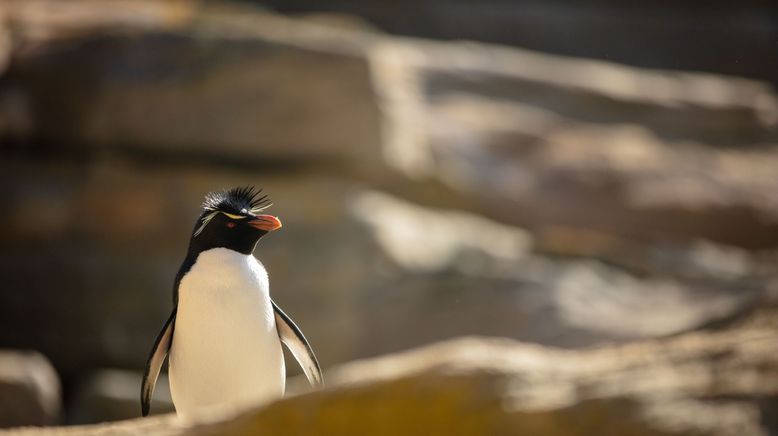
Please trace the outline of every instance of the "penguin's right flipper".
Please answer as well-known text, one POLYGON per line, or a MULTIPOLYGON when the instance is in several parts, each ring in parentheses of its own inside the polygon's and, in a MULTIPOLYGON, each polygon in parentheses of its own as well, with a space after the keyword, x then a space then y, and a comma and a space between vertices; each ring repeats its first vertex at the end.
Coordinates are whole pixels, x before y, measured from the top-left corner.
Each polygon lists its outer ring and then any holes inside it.
POLYGON ((165 359, 171 346, 176 314, 176 308, 174 308, 170 316, 164 325, 155 342, 145 368, 141 391, 141 402, 142 416, 146 417, 149 413, 151 401, 155 385, 165 359))

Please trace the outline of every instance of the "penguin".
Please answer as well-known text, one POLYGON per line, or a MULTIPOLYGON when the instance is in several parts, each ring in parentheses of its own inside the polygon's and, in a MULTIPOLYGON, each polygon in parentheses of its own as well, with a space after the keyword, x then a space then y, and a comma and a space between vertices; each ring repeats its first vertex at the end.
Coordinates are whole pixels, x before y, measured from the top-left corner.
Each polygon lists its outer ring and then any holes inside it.
POLYGON ((206 195, 202 213, 195 223, 187 253, 174 281, 172 311, 155 341, 146 365, 141 388, 141 408, 143 417, 148 415, 153 391, 164 361, 168 356, 170 389, 177 415, 185 419, 197 418, 204 410, 216 407, 243 408, 282 396, 285 390, 285 365, 281 345, 285 344, 302 368, 309 382, 316 387, 324 383, 317 358, 302 332, 288 315, 270 298, 268 275, 264 266, 252 255, 261 237, 283 226, 276 216, 259 214, 271 205, 268 197, 252 187, 239 187, 206 195))

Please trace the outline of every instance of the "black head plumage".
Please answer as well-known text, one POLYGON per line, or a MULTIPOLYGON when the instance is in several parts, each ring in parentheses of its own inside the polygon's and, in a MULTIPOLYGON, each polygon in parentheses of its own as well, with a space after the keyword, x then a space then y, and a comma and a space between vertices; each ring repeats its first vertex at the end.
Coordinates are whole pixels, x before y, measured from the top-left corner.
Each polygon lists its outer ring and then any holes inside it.
POLYGON ((189 248, 188 258, 196 258, 198 253, 214 248, 224 247, 245 254, 250 254, 254 249, 259 239, 267 233, 280 227, 280 222, 277 218, 266 215, 260 215, 261 211, 271 206, 269 198, 253 187, 247 186, 233 188, 221 191, 212 192, 206 195, 202 206, 204 210, 195 223, 189 248), (275 228, 270 224, 278 224, 275 228))
POLYGON ((261 195, 262 189, 257 190, 252 186, 246 186, 244 187, 237 187, 226 190, 214 192, 207 194, 203 203, 203 208, 206 212, 211 211, 217 211, 245 215, 249 214, 254 215, 273 205, 267 195, 261 195))

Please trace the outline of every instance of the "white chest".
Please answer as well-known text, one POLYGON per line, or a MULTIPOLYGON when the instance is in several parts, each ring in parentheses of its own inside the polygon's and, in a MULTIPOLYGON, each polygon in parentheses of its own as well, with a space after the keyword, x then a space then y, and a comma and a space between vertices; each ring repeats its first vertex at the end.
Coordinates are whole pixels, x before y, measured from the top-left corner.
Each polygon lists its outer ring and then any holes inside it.
POLYGON ((170 374, 171 392, 178 414, 184 416, 196 416, 199 408, 218 406, 245 406, 282 395, 284 390, 285 371, 282 352, 276 329, 273 309, 270 301, 268 277, 264 268, 253 256, 222 248, 203 251, 179 285, 178 307, 170 357, 170 374))

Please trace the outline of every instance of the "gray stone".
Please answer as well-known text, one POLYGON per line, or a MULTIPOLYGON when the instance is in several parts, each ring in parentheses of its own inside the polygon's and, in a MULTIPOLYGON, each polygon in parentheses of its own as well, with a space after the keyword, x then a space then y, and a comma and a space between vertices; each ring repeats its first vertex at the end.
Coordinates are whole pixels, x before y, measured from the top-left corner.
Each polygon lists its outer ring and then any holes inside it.
MULTIPOLYGON (((335 434, 416 435, 437 434, 460 435, 485 434, 606 435, 668 436, 673 435, 750 435, 765 436, 777 430, 773 417, 778 399, 778 359, 771 346, 778 338, 774 306, 760 311, 746 321, 720 330, 711 330, 658 340, 572 352, 492 338, 462 338, 402 353, 343 365, 327 371, 328 386, 324 390, 288 397, 244 413, 216 413, 200 417, 194 422, 182 422, 170 416, 130 420, 112 424, 69 428, 68 434, 136 434, 161 435, 184 434, 335 434)), ((54 434, 59 428, 24 430, 21 435, 54 434)))
MULTIPOLYGON (((423 208, 382 194, 368 192, 358 194, 352 204, 352 212, 369 228, 369 237, 377 245, 380 261, 387 264, 382 281, 367 279, 364 287, 377 289, 360 310, 371 337, 380 338, 380 347, 403 348, 470 332, 506 336, 558 346, 577 347, 598 343, 668 335, 698 327, 743 311, 766 299, 762 262, 739 250, 703 244, 675 248, 653 247, 672 260, 647 256, 640 265, 642 269, 616 258, 618 252, 602 259, 623 267, 619 268, 599 261, 548 257, 528 233, 469 214, 423 208), (396 337, 404 343, 397 344, 391 332, 404 330, 416 332, 412 337, 396 337)), ((619 252, 638 257, 651 247, 619 252)), ((366 337, 363 345, 371 347, 372 339, 366 337)))
POLYGON ((762 79, 778 83, 778 59, 774 55, 774 37, 777 31, 773 5, 757 0, 735 1, 717 0, 705 3, 674 3, 608 0, 571 2, 564 0, 481 0, 477 4, 458 0, 429 0, 420 8, 415 2, 378 0, 344 0, 324 3, 311 0, 254 0, 281 12, 299 15, 308 12, 350 14, 364 18, 389 33, 447 40, 471 40, 523 48, 581 58, 596 59, 654 69, 701 71, 762 79), (699 26, 704 16, 705 27, 699 26))
POLYGON ((249 163, 357 159, 362 166, 370 166, 372 156, 379 148, 379 116, 372 88, 370 70, 359 39, 349 37, 361 33, 270 15, 255 9, 206 7, 189 1, 171 4, 149 1, 132 3, 52 2, 35 0, 4 3, 6 25, 18 30, 11 33, 12 57, 0 94, 0 101, 25 102, 8 108, 4 135, 26 144, 47 143, 78 150, 129 150, 142 155, 151 152, 174 157, 184 153, 191 159, 249 163), (27 116, 15 115, 21 106, 27 110, 27 116))
POLYGON ((773 193, 778 189, 778 178, 773 170, 778 163, 778 96, 768 83, 698 74, 649 71, 587 60, 576 60, 477 44, 451 44, 393 41, 380 46, 371 54, 386 117, 385 157, 387 164, 413 180, 440 183, 444 188, 410 191, 406 195, 422 203, 469 209, 537 232, 556 227, 591 230, 636 240, 692 240, 701 238, 752 248, 771 248, 778 242, 778 204, 773 193))
MULTIPOLYGON (((140 416, 140 389, 142 378, 141 372, 112 369, 102 369, 94 372, 84 379, 76 389, 68 411, 68 424, 86 424, 135 418, 140 416)), ((152 404, 151 414, 159 414, 174 411, 169 391, 168 379, 166 375, 162 374, 157 382, 152 404)))
POLYGON ((59 422, 61 413, 61 394, 59 377, 47 358, 39 353, 30 351, 0 350, 0 427, 10 427, 30 425, 52 425, 59 422))
POLYGON ((649 70, 597 61, 561 57, 484 44, 431 42, 382 36, 351 26, 321 25, 316 20, 292 19, 245 7, 210 7, 195 3, 137 2, 133 5, 74 1, 53 5, 44 0, 7 2, 4 7, 12 55, 0 91, 0 134, 25 148, 72 153, 112 152, 147 161, 219 163, 245 168, 320 168, 394 190, 420 203, 470 210, 536 232, 559 226, 604 232, 631 239, 706 239, 749 248, 772 248, 778 240, 778 204, 775 200, 778 132, 778 100, 773 85, 763 81, 696 73, 649 70))
MULTIPOLYGON (((733 318, 778 296, 775 247, 778 242, 778 133, 778 100, 773 86, 761 81, 686 72, 671 73, 474 43, 443 43, 392 37, 321 19, 291 19, 249 7, 198 2, 9 0, 0 4, 0 165, 1 203, 0 264, 0 345, 40 350, 50 357, 76 396, 86 405, 116 378, 81 380, 99 368, 142 368, 153 339, 170 309, 173 277, 181 259, 204 192, 246 183, 265 187, 285 228, 263 240, 257 254, 270 270, 273 296, 307 333, 325 366, 463 335, 491 335, 572 348, 676 334, 733 318)), ((113 419, 126 412, 94 406, 94 413, 74 412, 76 422, 113 419)))
MULTIPOLYGON (((467 334, 505 336, 539 343, 570 347, 674 334, 735 315, 768 299, 769 283, 777 282, 770 257, 712 243, 669 246, 627 243, 620 239, 561 233, 541 236, 470 213, 426 207, 366 188, 349 180, 318 175, 294 176, 267 173, 259 182, 276 202, 271 211, 281 217, 285 228, 263 239, 256 253, 270 271, 273 298, 303 327, 324 366, 467 334)), ((93 366, 142 368, 153 341, 171 307, 172 279, 183 255, 203 193, 220 186, 233 186, 255 178, 235 172, 204 173, 166 167, 141 168, 114 161, 95 163, 89 170, 102 181, 98 186, 81 179, 82 164, 58 164, 42 169, 35 163, 20 159, 4 161, 0 179, 16 189, 1 200, 16 212, 0 218, 9 232, 1 239, 6 249, 0 269, 11 291, 0 294, 0 341, 19 347, 33 347, 45 351, 68 378, 90 371, 93 366), (21 314, 33 312, 52 324, 30 323, 21 314), (42 257, 48 263, 48 274, 37 274, 42 257)))

